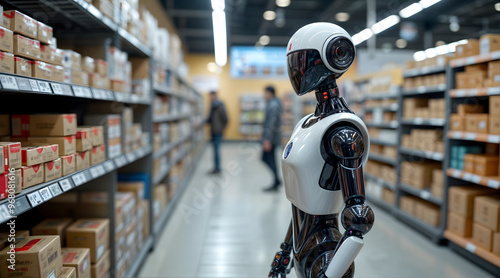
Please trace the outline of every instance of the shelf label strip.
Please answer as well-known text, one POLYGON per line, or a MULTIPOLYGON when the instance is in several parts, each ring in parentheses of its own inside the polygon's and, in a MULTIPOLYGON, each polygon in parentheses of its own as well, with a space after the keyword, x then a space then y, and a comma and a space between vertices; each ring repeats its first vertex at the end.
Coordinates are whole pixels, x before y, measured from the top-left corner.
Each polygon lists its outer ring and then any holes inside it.
POLYGON ((70 181, 68 180, 70 179, 64 179, 59 182, 61 187, 64 192, 71 190, 73 186, 72 185, 70 181))
POLYGON ((35 191, 35 192, 28 194, 27 195, 29 201, 32 207, 34 207, 44 202, 41 196, 39 191, 35 191))
POLYGON ((1 83, 3 88, 5 89, 14 90, 19 90, 19 88, 16 81, 14 77, 7 75, 0 75, 0 83, 1 83))

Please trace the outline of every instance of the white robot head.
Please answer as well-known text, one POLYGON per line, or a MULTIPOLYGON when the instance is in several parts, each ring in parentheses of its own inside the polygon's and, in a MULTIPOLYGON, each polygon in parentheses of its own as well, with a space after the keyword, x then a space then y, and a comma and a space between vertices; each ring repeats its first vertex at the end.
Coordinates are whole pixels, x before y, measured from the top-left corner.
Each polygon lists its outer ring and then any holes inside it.
POLYGON ((293 87, 295 91, 299 96, 315 90, 328 78, 332 76, 336 78, 340 77, 350 67, 354 60, 355 56, 355 49, 350 36, 344 29, 337 25, 330 23, 312 23, 301 28, 292 36, 288 44, 287 51, 287 56, 288 74, 293 87))

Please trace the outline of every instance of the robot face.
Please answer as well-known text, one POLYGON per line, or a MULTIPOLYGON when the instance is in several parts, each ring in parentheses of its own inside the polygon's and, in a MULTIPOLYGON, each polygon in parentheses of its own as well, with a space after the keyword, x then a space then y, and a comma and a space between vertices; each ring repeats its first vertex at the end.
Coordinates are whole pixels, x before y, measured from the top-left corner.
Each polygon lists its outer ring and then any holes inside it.
POLYGON ((289 78, 295 91, 298 95, 303 95, 313 90, 325 80, 329 76, 334 73, 326 68, 318 51, 313 49, 301 50, 288 54, 287 61, 289 78))

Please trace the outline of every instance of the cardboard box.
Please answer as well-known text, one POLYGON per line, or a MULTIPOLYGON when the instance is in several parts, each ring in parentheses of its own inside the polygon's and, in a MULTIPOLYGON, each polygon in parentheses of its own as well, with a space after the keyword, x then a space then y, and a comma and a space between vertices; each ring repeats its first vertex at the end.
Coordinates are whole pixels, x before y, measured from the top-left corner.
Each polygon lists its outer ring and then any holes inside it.
POLYGON ((61 158, 62 166, 62 176, 65 176, 72 173, 76 171, 76 156, 75 154, 71 154, 71 155, 62 156, 61 158))
POLYGON ((90 129, 90 136, 92 144, 92 146, 99 146, 105 144, 104 139, 103 126, 79 126, 82 128, 86 128, 90 129))
POLYGON ((474 163, 474 156, 475 158, 476 154, 465 154, 464 157, 464 164, 463 171, 471 173, 474 173, 474 168, 475 170, 474 163))
POLYGON ((0 72, 10 73, 14 74, 15 72, 14 54, 4 52, 0 52, 0 72))
MULTIPOLYGON (((469 82, 468 73, 464 72, 457 72, 455 75, 455 88, 460 89, 470 88, 469 82)), ((459 46, 457 46, 457 51, 458 53, 459 46)))
POLYGON ((415 201, 415 216, 421 220, 432 226, 436 227, 439 226, 440 222, 440 207, 431 203, 424 201, 419 199, 415 201))
POLYGON ((62 67, 63 66, 64 56, 64 52, 62 49, 52 48, 52 64, 57 65, 62 67))
POLYGON ((19 57, 14 57, 14 64, 15 74, 31 77, 32 73, 32 70, 30 61, 26 59, 19 57))
POLYGON ((21 148, 22 164, 24 166, 31 166, 43 163, 44 162, 43 157, 43 146, 40 146, 36 147, 23 147, 21 148))
POLYGON ((114 17, 114 10, 115 12, 114 6, 112 1, 108 0, 93 0, 93 5, 106 16, 111 19, 115 18, 114 17))
POLYGON ((44 182, 44 168, 43 164, 37 164, 39 165, 29 166, 22 166, 21 169, 22 177, 23 181, 22 184, 22 188, 25 189, 30 187, 44 182))
POLYGON ((145 58, 141 58, 133 57, 128 59, 132 64, 132 79, 149 79, 150 71, 150 59, 145 58))
POLYGON ((468 115, 465 118, 465 131, 470 132, 477 132, 478 123, 478 119, 472 114, 468 115))
POLYGON ((473 215, 474 203, 474 199, 476 196, 487 195, 496 191, 490 188, 485 187, 469 186, 454 186, 449 188, 448 206, 449 212, 454 212, 467 218, 471 218, 473 215))
POLYGON ((82 247, 91 249, 90 250, 91 263, 95 263, 102 257, 104 253, 109 247, 109 219, 90 219, 82 219, 78 220, 67 228, 67 246, 72 247, 82 247))
POLYGON ((500 115, 491 115, 489 121, 490 121, 489 128, 489 133, 491 134, 500 135, 500 115))
POLYGON ((136 202, 140 202, 141 200, 145 199, 145 186, 143 182, 119 182, 117 186, 117 190, 123 192, 133 192, 136 199, 136 202))
POLYGON ((96 88, 103 89, 111 89, 111 83, 109 79, 105 76, 100 75, 96 73, 90 73, 89 76, 89 86, 96 88))
POLYGON ((476 114, 472 115, 469 115, 469 117, 473 117, 476 119, 476 123, 477 125, 475 129, 477 133, 488 133, 489 129, 489 114, 476 114))
POLYGON ((474 198, 474 221, 496 232, 500 232, 500 195, 493 195, 491 196, 479 196, 474 198))
MULTIPOLYGON (((59 156, 59 148, 58 144, 41 144, 28 142, 24 142, 23 141, 22 146, 29 147, 41 147, 42 149, 41 154, 42 158, 42 162, 46 162, 56 160, 59 156)), ((25 166, 29 166, 31 165, 27 165, 25 166)))
POLYGON ((473 222, 473 226, 472 237, 472 241, 479 246, 489 251, 493 250, 492 249, 493 232, 489 229, 478 223, 473 222))
POLYGON ((433 182, 432 184, 431 182, 431 190, 430 190, 432 195, 441 199, 443 198, 444 185, 441 183, 437 183, 433 182))
POLYGON ((44 182, 48 182, 55 179, 60 178, 62 175, 62 163, 60 158, 58 158, 58 159, 44 163, 44 173, 45 171, 44 178, 44 182))
MULTIPOLYGON (((499 87, 500 85, 500 70, 493 70, 495 71, 490 71, 488 77, 488 82, 487 86, 490 87, 499 87)), ((499 113, 495 111, 494 113, 499 113)))
POLYGON ((61 275, 56 278, 77 278, 76 273, 76 268, 72 267, 64 267, 63 266, 61 275))
POLYGON ((76 272, 76 278, 91 278, 90 255, 89 248, 62 248, 62 255, 63 259, 62 262, 65 267, 71 267, 75 268, 76 272))
POLYGON ((451 212, 448 213, 447 222, 447 230, 453 232, 453 233, 462 237, 467 238, 471 237, 472 233, 472 220, 471 218, 467 218, 461 215, 451 212))
POLYGON ((89 150, 92 150, 91 131, 89 128, 82 127, 77 127, 76 140, 76 148, 77 152, 81 152, 89 150))
POLYGON ((497 176, 499 171, 499 159, 498 155, 493 156, 481 155, 475 155, 474 158, 474 173, 481 176, 497 176))
POLYGON ((63 82, 64 80, 64 69, 62 66, 54 65, 53 67, 52 76, 52 80, 58 82, 63 82))
POLYGON ((53 66, 44 62, 38 61, 30 61, 31 66, 32 70, 32 77, 44 79, 48 80, 52 80, 52 72, 53 66))
POLYGON ((10 115, 8 114, 0 114, 0 136, 6 136, 10 135, 10 115))
POLYGON ((142 200, 139 205, 140 209, 144 210, 143 211, 143 217, 141 218, 143 221, 143 230, 142 232, 143 236, 143 240, 145 240, 149 235, 150 234, 149 219, 150 212, 149 211, 149 201, 147 200, 142 200))
POLYGON ((0 28, 0 50, 3 51, 10 53, 14 52, 13 51, 13 33, 11 30, 1 27, 0 28))
POLYGON ((90 163, 91 165, 95 165, 104 162, 106 159, 106 152, 105 145, 100 145, 102 146, 97 146, 92 148, 90 152, 90 163))
POLYGON ((382 200, 387 203, 393 205, 395 205, 396 197, 393 191, 390 190, 386 188, 384 188, 382 194, 382 200))
POLYGON ((92 278, 106 278, 110 267, 110 254, 109 250, 106 250, 102 257, 97 261, 97 263, 91 265, 91 273, 92 278))
POLYGON ((37 21, 27 15, 23 14, 16 10, 7 10, 3 12, 4 19, 9 17, 11 24, 9 29, 16 33, 24 35, 29 37, 33 39, 37 39, 38 30, 37 21))
POLYGON ((11 21, 10 19, 4 16, 3 15, 3 11, 2 14, 3 20, 4 21, 0 20, 0 25, 5 28, 8 29, 10 29, 11 21))
POLYGON ((40 57, 40 42, 17 34, 16 33, 13 37, 13 55, 23 57, 29 59, 38 60, 40 57))
POLYGON ((399 205, 401 210, 411 215, 415 215, 415 206, 417 198, 416 197, 407 195, 408 196, 401 196, 399 205))
POLYGON ((4 199, 8 197, 9 194, 17 194, 21 192, 22 188, 22 180, 21 169, 15 169, 14 171, 10 171, 2 174, 0 174, 0 199, 4 199))
POLYGON ((30 132, 28 136, 64 136, 75 135, 77 127, 76 118, 76 114, 48 114, 46 115, 30 115, 28 124, 30 128, 30 132))
POLYGON ((94 73, 95 71, 95 60, 92 58, 87 56, 83 56, 85 57, 82 57, 82 70, 89 73, 94 73))
POLYGON ((483 113, 484 113, 484 107, 483 105, 475 104, 458 104, 457 107, 457 111, 458 115, 465 116, 468 114, 483 113))
POLYGON ((28 143, 35 144, 57 144, 58 146, 59 156, 63 156, 72 154, 76 153, 76 136, 72 135, 68 136, 58 137, 29 137, 28 139, 28 143))
POLYGON ((489 99, 489 111, 490 115, 500 115, 500 96, 490 96, 489 99))
POLYGON ((72 50, 63 50, 64 52, 64 56, 62 66, 66 68, 70 68, 76 70, 81 70, 81 59, 82 59, 80 54, 72 50))
POLYGON ((95 62, 95 72, 100 75, 106 77, 108 74, 108 65, 106 61, 100 59, 96 59, 95 62))
POLYGON ((64 244, 65 240, 65 234, 66 228, 74 221, 70 218, 49 218, 44 220, 35 226, 31 230, 31 235, 55 235, 59 236, 62 244, 64 244))
POLYGON ((52 63, 52 54, 53 50, 50 46, 41 44, 40 47, 40 58, 39 56, 40 61, 42 61, 48 63, 52 63))
POLYGON ((37 22, 37 35, 36 39, 45 44, 50 44, 53 37, 53 28, 38 21, 37 22))
POLYGON ((480 37, 480 54, 488 54, 488 53, 500 50, 500 35, 498 34, 485 34, 480 37))
POLYGON ((71 83, 78 85, 87 86, 89 85, 89 76, 87 72, 84 72, 80 70, 76 70, 74 69, 73 68, 72 73, 71 83))
POLYGON ((116 92, 125 92, 125 82, 120 80, 111 80, 111 89, 116 92))
POLYGON ((494 233, 493 237, 493 241, 492 252, 498 256, 500 256, 500 233, 494 233))
POLYGON ((8 260, 11 256, 6 252, 10 252, 12 248, 8 247, 2 250, 0 254, 0 277, 18 277, 22 278, 35 277, 58 277, 62 272, 62 262, 60 238, 57 236, 30 236, 15 244, 15 258, 16 262, 14 271, 7 268, 10 264, 8 260))
POLYGON ((122 132, 121 129, 121 119, 120 115, 108 114, 110 115, 102 114, 103 115, 95 114, 87 114, 84 119, 84 123, 87 125, 103 125, 104 136, 106 144, 107 152, 107 158, 113 158, 122 154, 121 139, 122 132))
POLYGON ((77 171, 90 167, 90 151, 86 151, 84 152, 77 152, 76 157, 76 171, 77 171))
POLYGON ((19 168, 22 166, 21 149, 21 143, 17 142, 0 142, 0 151, 3 147, 4 167, 4 172, 7 172, 9 168, 19 168))

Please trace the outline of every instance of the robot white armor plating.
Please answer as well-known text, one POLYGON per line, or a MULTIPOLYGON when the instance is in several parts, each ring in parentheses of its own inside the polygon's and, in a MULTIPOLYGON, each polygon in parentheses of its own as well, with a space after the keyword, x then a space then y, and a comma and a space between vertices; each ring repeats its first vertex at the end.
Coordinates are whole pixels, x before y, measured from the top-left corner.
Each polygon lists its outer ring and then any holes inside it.
POLYGON ((369 136, 365 124, 349 108, 344 99, 339 96, 336 80, 351 66, 355 57, 355 48, 348 33, 339 26, 329 23, 313 23, 303 27, 294 34, 287 45, 287 56, 288 74, 295 91, 299 96, 314 91, 318 103, 314 114, 304 117, 296 126, 282 156, 282 168, 286 194, 292 205, 292 221, 280 251, 274 257, 269 277, 285 277, 294 266, 298 278, 329 278, 354 277, 354 260, 363 245, 363 235, 369 232, 374 222, 374 215, 372 210, 365 202, 363 167, 368 157, 369 149, 369 136), (337 218, 339 214, 345 231, 343 235, 339 232, 337 218))

